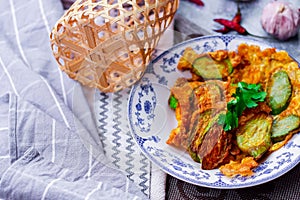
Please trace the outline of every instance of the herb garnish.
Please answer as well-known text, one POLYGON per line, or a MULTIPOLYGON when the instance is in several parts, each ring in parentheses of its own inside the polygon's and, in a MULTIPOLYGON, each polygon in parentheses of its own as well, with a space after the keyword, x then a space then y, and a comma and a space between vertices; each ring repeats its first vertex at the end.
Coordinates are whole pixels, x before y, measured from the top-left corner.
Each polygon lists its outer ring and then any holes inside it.
POLYGON ((237 88, 235 94, 233 94, 234 99, 227 103, 227 113, 220 116, 219 119, 219 124, 223 124, 223 128, 225 131, 229 131, 234 129, 237 128, 238 124, 238 119, 246 108, 252 108, 256 107, 258 102, 262 102, 264 101, 267 94, 266 92, 260 90, 262 85, 258 84, 248 84, 244 82, 240 82, 237 84, 237 88))
POLYGON ((170 108, 175 109, 176 109, 176 108, 178 105, 178 101, 173 95, 171 96, 170 96, 169 100, 169 104, 170 108))

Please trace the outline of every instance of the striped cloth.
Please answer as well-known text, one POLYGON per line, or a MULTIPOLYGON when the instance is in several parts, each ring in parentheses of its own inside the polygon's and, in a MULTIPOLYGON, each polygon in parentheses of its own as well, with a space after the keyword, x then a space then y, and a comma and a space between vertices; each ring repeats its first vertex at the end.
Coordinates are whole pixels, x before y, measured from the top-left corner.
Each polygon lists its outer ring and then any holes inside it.
MULTIPOLYGON (((134 145, 126 127, 125 132, 115 144, 117 149, 121 143, 125 142, 127 146, 117 150, 128 152, 113 153, 119 161, 106 157, 110 156, 109 149, 113 147, 105 139, 105 135, 98 137, 104 129, 106 134, 112 133, 117 138, 116 128, 122 130, 124 123, 121 118, 113 128, 95 123, 95 118, 108 117, 102 123, 115 117, 109 110, 103 116, 93 112, 93 98, 96 98, 96 106, 103 108, 102 104, 111 103, 117 107, 124 107, 128 93, 128 89, 114 95, 106 95, 95 91, 84 87, 69 78, 59 69, 50 49, 49 40, 49 34, 53 26, 64 12, 62 4, 59 0, 29 0, 25 2, 18 0, 1 1, 0 12, 0 149, 0 199, 149 199, 164 199, 164 188, 165 174, 158 170, 139 152, 138 148, 134 145), (135 162, 128 162, 131 168, 121 166, 122 155, 128 158, 135 157, 135 162), (136 174, 137 167, 140 171, 136 174)), ((116 112, 118 116, 122 113, 116 112)))

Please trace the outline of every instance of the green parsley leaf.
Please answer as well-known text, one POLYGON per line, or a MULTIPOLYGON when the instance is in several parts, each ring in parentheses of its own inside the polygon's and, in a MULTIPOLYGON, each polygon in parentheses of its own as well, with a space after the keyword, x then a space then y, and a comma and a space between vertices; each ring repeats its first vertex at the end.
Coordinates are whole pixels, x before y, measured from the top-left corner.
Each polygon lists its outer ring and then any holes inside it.
POLYGON ((261 91, 261 85, 259 84, 248 84, 244 82, 240 82, 237 84, 237 88, 235 94, 233 94, 234 99, 227 103, 227 110, 224 122, 223 128, 225 131, 229 131, 234 129, 237 128, 238 124, 238 119, 246 108, 253 108, 257 106, 259 102, 263 102, 265 99, 267 94, 263 91, 261 91))
POLYGON ((173 95, 171 96, 170 96, 169 100, 169 104, 170 108, 175 109, 176 109, 176 108, 178 105, 178 101, 173 95))

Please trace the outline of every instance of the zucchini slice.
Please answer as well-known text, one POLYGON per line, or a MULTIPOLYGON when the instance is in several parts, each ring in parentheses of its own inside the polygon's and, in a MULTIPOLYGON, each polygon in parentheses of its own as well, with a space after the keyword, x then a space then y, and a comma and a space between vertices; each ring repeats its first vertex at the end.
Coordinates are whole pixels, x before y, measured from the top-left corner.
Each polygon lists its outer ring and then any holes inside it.
POLYGON ((209 94, 211 99, 213 103, 217 103, 221 101, 222 101, 224 95, 223 92, 224 92, 223 88, 221 88, 218 84, 216 80, 211 80, 213 81, 206 81, 206 84, 205 84, 208 89, 209 94))
POLYGON ((212 110, 209 110, 200 115, 200 118, 194 130, 195 132, 193 139, 190 145, 191 149, 196 153, 199 147, 202 143, 204 137, 207 132, 215 122, 216 121, 216 117, 213 117, 213 113, 212 110))
POLYGON ((215 104, 225 100, 224 99, 224 90, 220 84, 220 81, 214 80, 207 80, 209 81, 205 81, 203 85, 195 89, 195 95, 199 97, 199 99, 198 101, 200 105, 204 103, 205 104, 208 102, 206 101, 210 101, 211 104, 215 104))
POLYGON ((231 147, 231 134, 223 130, 223 126, 218 123, 219 115, 221 114, 217 114, 213 119, 209 129, 207 131, 198 150, 198 156, 200 160, 201 164, 201 168, 207 170, 214 169, 221 165, 227 159, 230 154, 229 152, 231 147))
POLYGON ((292 87, 288 74, 284 71, 281 70, 273 74, 270 79, 268 83, 267 92, 267 100, 268 104, 272 110, 271 114, 275 115, 279 114, 288 107, 290 98, 292 93, 292 87))
POLYGON ((237 143, 240 150, 252 156, 256 159, 258 159, 269 149, 272 144, 271 137, 271 129, 273 120, 272 117, 265 113, 261 112, 254 116, 250 119, 242 126, 238 129, 236 133, 237 139, 237 143))
POLYGON ((284 140, 285 136, 291 132, 292 131, 296 129, 300 126, 300 119, 298 116, 294 115, 289 115, 285 117, 277 120, 274 120, 271 131, 271 136, 272 140, 276 142, 284 140))
POLYGON ((197 154, 197 152, 192 151, 190 147, 188 149, 189 154, 194 161, 198 163, 200 163, 200 159, 197 154))
POLYGON ((209 129, 211 127, 212 121, 212 110, 207 110, 207 111, 197 116, 196 120, 191 124, 190 131, 189 135, 190 143, 188 150, 191 157, 194 161, 199 162, 201 161, 197 155, 197 152, 199 147, 202 143, 202 141, 206 133, 209 129))
MULTIPOLYGON (((191 118, 191 123, 189 129, 190 133, 188 134, 190 143, 188 149, 188 151, 192 159, 197 162, 201 162, 197 154, 197 152, 203 141, 204 136, 208 132, 212 125, 216 123, 216 122, 219 118, 219 113, 216 112, 220 112, 212 108, 210 108, 202 112, 199 109, 198 112, 194 112, 191 118)), ((218 103, 223 100, 223 91, 222 89, 215 80, 211 80, 213 81, 208 81, 203 85, 196 89, 195 92, 196 94, 199 90, 197 89, 206 88, 208 92, 206 96, 208 95, 210 100, 211 100, 211 104, 215 104, 218 103)), ((199 104, 201 104, 203 99, 202 100, 203 95, 201 95, 198 100, 199 100, 199 104)))
POLYGON ((231 59, 225 59, 224 61, 226 64, 228 73, 231 74, 233 71, 233 66, 230 60, 231 59))
POLYGON ((221 79, 232 71, 228 62, 230 62, 231 61, 224 62, 226 61, 220 62, 216 61, 209 56, 208 54, 203 54, 205 55, 201 56, 194 60, 193 65, 194 72, 199 76, 206 80, 213 79, 221 79), (226 69, 228 65, 230 69, 226 69), (228 72, 225 71, 228 70, 228 72))

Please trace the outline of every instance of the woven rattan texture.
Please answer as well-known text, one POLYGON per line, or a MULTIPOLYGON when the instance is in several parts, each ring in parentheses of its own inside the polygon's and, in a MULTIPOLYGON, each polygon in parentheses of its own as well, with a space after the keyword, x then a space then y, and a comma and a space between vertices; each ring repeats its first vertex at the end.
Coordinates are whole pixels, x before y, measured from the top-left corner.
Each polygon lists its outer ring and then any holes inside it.
POLYGON ((178 7, 179 0, 110 0, 106 1, 102 0, 77 0, 58 21, 52 31, 50 36, 53 53, 61 69, 67 73, 69 77, 78 81, 85 85, 96 88, 103 92, 115 92, 130 86, 138 80, 143 74, 151 58, 151 55, 161 36, 171 22, 178 7))

